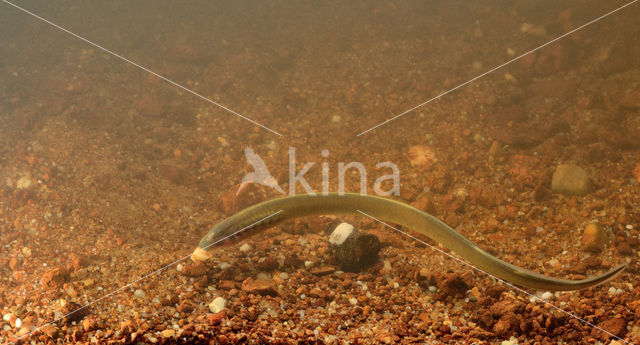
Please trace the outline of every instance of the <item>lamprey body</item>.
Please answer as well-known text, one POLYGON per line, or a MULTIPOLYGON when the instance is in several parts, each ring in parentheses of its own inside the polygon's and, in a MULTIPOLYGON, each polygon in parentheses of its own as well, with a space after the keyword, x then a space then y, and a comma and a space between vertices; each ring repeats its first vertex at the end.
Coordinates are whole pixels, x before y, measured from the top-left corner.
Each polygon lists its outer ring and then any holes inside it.
POLYGON ((422 233, 447 248, 472 265, 494 276, 513 284, 536 289, 565 291, 582 289, 596 285, 608 280, 624 269, 625 265, 621 265, 601 275, 581 280, 570 280, 553 278, 513 265, 501 260, 485 251, 443 222, 431 215, 404 203, 382 197, 349 193, 330 193, 325 195, 318 194, 314 195, 305 194, 272 199, 247 208, 218 223, 202 238, 192 258, 196 260, 207 259, 210 255, 205 250, 226 240, 234 240, 254 234, 258 231, 269 228, 283 221, 303 216, 329 214, 338 215, 369 215, 383 221, 399 224, 403 227, 422 233))

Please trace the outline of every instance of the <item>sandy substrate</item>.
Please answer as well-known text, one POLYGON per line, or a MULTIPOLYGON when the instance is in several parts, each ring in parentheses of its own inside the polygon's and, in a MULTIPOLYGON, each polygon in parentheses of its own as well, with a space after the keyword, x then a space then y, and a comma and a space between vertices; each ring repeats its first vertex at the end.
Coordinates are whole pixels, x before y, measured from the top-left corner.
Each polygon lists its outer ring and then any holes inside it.
MULTIPOLYGON (((10 39, 3 37, 0 94, 0 306, 3 317, 0 342, 59 344, 164 343, 301 343, 568 344, 640 342, 640 83, 639 6, 633 5, 618 14, 529 55, 461 89, 360 137, 356 134, 615 8, 615 4, 550 6, 543 11, 518 2, 511 10, 488 4, 463 6, 436 4, 431 8, 382 1, 371 5, 347 5, 340 11, 321 5, 282 10, 274 5, 255 10, 238 8, 210 16, 160 6, 140 20, 119 14, 111 24, 89 25, 96 13, 80 6, 73 14, 44 7, 42 14, 85 34, 142 64, 283 134, 275 135, 31 18, 13 13, 10 39), (311 217, 285 223, 231 246, 214 249, 213 259, 197 266, 186 259, 209 228, 242 207, 278 194, 272 191, 235 197, 238 183, 251 169, 243 154, 247 145, 260 155, 284 190, 289 191, 289 151, 295 147, 297 172, 308 162, 316 162, 306 176, 313 189, 321 189, 322 163, 327 163, 330 189, 337 190, 338 163, 360 162, 368 173, 367 192, 372 193, 374 179, 389 172, 375 167, 379 162, 394 162, 401 171, 400 195, 396 198, 435 215, 502 260, 551 276, 576 279, 601 273, 621 263, 629 263, 625 271, 607 284, 575 292, 521 291, 501 283, 418 242, 364 217, 342 218, 379 238, 383 245, 379 261, 357 273, 343 272, 328 250, 327 239, 336 219, 311 217), (551 192, 552 173, 562 163, 573 163, 587 171, 590 183, 587 195, 569 196, 551 192), (597 220, 606 235, 595 244, 582 237, 586 225, 597 220), (224 40, 203 33, 205 23, 237 40, 224 40), (225 309, 214 314, 208 305, 221 296, 225 309), (172 22, 172 15, 192 18, 191 27, 172 22), (234 18, 238 25, 225 24, 224 18, 234 18)), ((347 174, 346 189, 358 192, 357 174, 347 174)))

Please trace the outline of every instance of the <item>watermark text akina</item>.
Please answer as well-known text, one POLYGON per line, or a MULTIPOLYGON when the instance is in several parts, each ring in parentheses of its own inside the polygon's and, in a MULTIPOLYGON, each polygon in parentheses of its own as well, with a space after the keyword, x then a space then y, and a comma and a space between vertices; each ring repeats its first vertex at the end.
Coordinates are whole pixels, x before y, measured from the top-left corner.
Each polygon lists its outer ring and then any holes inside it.
MULTIPOLYGON (((281 194, 286 194, 271 174, 264 160, 248 146, 245 150, 246 161, 253 167, 254 171, 247 173, 243 178, 237 193, 241 192, 249 183, 257 183, 274 189, 281 194)), ((400 196, 400 172, 398 166, 392 162, 387 161, 375 164, 376 171, 382 169, 389 173, 377 177, 373 184, 374 193, 381 196, 400 196), (389 180, 391 188, 384 190, 382 185, 389 180)), ((288 195, 295 195, 298 183, 308 195, 317 195, 305 176, 314 166, 316 162, 308 162, 303 165, 300 170, 296 172, 296 147, 290 147, 288 151, 288 195)), ((337 166, 338 193, 345 193, 345 177, 347 172, 353 169, 359 174, 360 194, 367 194, 368 180, 367 170, 361 162, 352 161, 347 163, 339 162, 337 166)), ((321 192, 324 196, 330 192, 330 164, 326 160, 320 163, 321 173, 321 192)), ((329 151, 325 149, 320 152, 323 158, 329 158, 329 151)))

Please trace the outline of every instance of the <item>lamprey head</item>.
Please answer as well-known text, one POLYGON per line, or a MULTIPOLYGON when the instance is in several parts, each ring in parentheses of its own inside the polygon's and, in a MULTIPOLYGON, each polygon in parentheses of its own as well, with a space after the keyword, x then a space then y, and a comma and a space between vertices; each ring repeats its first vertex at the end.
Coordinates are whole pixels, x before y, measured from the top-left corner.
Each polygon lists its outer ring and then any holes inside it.
POLYGON ((216 224, 201 240, 198 247, 192 256, 193 261, 203 261, 212 256, 207 252, 215 247, 229 246, 249 237, 266 228, 273 225, 273 222, 259 221, 246 225, 245 217, 239 216, 241 212, 216 224))

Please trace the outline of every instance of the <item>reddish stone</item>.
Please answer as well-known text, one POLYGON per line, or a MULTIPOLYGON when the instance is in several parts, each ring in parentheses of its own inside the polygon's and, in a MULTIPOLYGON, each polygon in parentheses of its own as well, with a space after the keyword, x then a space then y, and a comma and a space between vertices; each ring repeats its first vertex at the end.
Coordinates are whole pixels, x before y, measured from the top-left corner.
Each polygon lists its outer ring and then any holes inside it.
POLYGON ((249 278, 242 282, 242 290, 248 293, 256 294, 261 295, 268 295, 273 296, 277 295, 275 288, 275 282, 270 279, 260 279, 256 280, 252 278, 249 278))
POLYGON ((335 268, 331 266, 323 266, 321 267, 315 268, 311 270, 311 273, 315 275, 322 276, 335 272, 335 268))
POLYGON ((601 329, 594 328, 592 328, 591 335, 595 337, 600 337, 600 339, 605 340, 611 337, 611 335, 603 332, 599 329, 607 330, 606 331, 611 333, 618 337, 623 338, 627 332, 627 323, 623 318, 615 317, 599 323, 598 326, 601 329))
POLYGON ((214 326, 220 324, 225 316, 225 312, 224 310, 217 313, 207 315, 207 323, 210 325, 214 326))
POLYGON ((191 313, 194 309, 194 308, 190 301, 184 299, 176 309, 178 312, 185 313, 191 313))
POLYGON ((68 273, 66 269, 59 267, 54 267, 43 274, 41 281, 43 286, 46 288, 52 287, 56 287, 62 284, 68 277, 68 273))
POLYGON ((188 263, 183 266, 181 271, 178 272, 181 274, 190 277, 197 277, 202 276, 207 273, 206 272, 206 267, 203 262, 198 261, 200 262, 192 263, 188 263))
POLYGON ((235 288, 236 286, 234 282, 229 280, 223 280, 219 282, 218 287, 220 289, 230 290, 235 288))

